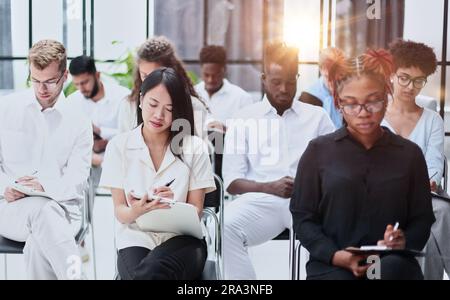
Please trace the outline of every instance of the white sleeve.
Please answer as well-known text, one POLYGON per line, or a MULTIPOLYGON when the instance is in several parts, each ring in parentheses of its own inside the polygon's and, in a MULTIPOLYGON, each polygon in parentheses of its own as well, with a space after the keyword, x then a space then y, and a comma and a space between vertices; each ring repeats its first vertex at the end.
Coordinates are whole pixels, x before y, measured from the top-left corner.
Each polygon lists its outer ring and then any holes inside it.
POLYGON ((245 178, 248 170, 248 143, 246 135, 246 131, 245 120, 241 119, 234 119, 226 124, 228 128, 225 138, 225 143, 222 167, 222 173, 224 181, 224 185, 225 191, 229 186, 235 179, 245 178))
POLYGON ((105 188, 111 188, 124 189, 124 180, 125 178, 123 166, 124 166, 123 157, 119 144, 119 137, 121 140, 122 136, 115 138, 107 145, 104 158, 102 165, 102 173, 100 181, 98 186, 105 188))
POLYGON ((328 114, 323 111, 321 121, 320 119, 319 128, 319 133, 318 131, 319 136, 328 134, 334 132, 336 129, 328 114))
POLYGON ((2 198, 6 187, 11 186, 14 181, 15 180, 11 177, 7 176, 5 172, 4 171, 3 164, 3 159, 1 145, 1 139, 2 137, 0 135, 0 199, 2 198))
POLYGON ((192 140, 194 145, 193 144, 192 162, 190 167, 191 171, 189 181, 189 191, 201 189, 206 189, 206 193, 212 192, 216 189, 213 174, 212 167, 209 156, 207 146, 203 141, 199 139, 194 138, 190 140, 192 140))
POLYGON ((57 201, 66 201, 76 199, 80 199, 83 197, 84 187, 90 174, 93 142, 93 136, 91 123, 86 120, 83 125, 84 128, 80 129, 79 133, 74 144, 74 146, 68 159, 67 164, 63 171, 63 175, 59 178, 47 178, 39 179, 46 193, 53 199, 57 201))
POLYGON ((127 132, 133 129, 134 126, 137 126, 136 108, 134 104, 127 99, 125 99, 120 105, 119 109, 118 118, 118 133, 122 133, 127 132))
POLYGON ((116 128, 104 127, 100 127, 100 136, 104 139, 109 141, 113 137, 118 134, 119 130, 116 128))
POLYGON ((425 159, 427 164, 429 176, 433 176, 433 180, 439 184, 441 179, 443 175, 444 159, 444 125, 442 119, 436 115, 433 120, 429 137, 425 153, 425 159))

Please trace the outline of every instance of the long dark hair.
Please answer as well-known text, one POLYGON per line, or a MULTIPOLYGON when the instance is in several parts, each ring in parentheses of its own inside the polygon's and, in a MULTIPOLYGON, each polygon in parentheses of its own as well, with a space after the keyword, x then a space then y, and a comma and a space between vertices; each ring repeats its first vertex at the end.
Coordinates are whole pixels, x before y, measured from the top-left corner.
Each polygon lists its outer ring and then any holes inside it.
MULTIPOLYGON (((171 151, 181 159, 181 150, 183 137, 189 135, 194 136, 194 114, 190 95, 187 91, 185 83, 174 69, 164 67, 155 70, 145 79, 141 86, 140 93, 140 97, 143 98, 147 92, 161 84, 165 86, 172 100, 172 119, 174 123, 177 120, 186 120, 190 127, 189 131, 181 130, 186 128, 182 127, 176 128, 176 126, 171 126, 168 143, 169 142, 171 151), (180 143, 177 145, 173 145, 172 141, 176 135, 180 138, 180 143)), ((137 117, 138 125, 143 124, 142 112, 141 108, 137 104, 137 117)))

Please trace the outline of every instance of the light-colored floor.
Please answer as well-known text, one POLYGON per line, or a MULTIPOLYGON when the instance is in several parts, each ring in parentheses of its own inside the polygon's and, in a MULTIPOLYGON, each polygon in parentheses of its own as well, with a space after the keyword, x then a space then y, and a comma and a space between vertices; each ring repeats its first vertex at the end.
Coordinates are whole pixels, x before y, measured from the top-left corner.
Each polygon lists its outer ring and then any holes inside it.
MULTIPOLYGON (((94 230, 89 232, 86 241, 86 246, 89 250, 90 256, 90 260, 84 264, 84 271, 88 279, 99 279, 108 280, 114 278, 115 270, 114 233, 113 204, 110 197, 96 197, 94 208, 94 222, 93 226, 94 230), (93 250, 93 241, 95 244, 95 254, 93 250), (93 258, 95 255, 95 269, 93 258)), ((262 245, 250 248, 249 253, 254 264, 258 279, 267 280, 278 280, 289 279, 288 241, 270 241, 262 245)), ((23 255, 6 255, 7 272, 6 279, 26 279, 26 275, 24 269, 23 255)), ((4 268, 5 262, 4 255, 0 255, 0 279, 5 279, 4 268)), ((305 278, 304 266, 307 254, 303 251, 301 262, 301 279, 305 278)))

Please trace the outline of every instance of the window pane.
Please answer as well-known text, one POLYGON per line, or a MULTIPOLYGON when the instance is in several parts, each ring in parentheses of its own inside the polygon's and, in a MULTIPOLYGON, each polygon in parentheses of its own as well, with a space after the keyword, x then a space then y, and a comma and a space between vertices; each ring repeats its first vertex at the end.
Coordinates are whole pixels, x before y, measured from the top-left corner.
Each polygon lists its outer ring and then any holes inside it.
POLYGON ((29 71, 28 62, 25 60, 14 60, 13 63, 14 84, 14 89, 16 90, 20 90, 27 89, 27 80, 29 71))
POLYGON ((28 25, 29 19, 28 13, 29 7, 27 0, 11 0, 11 26, 12 48, 12 56, 21 56, 25 57, 28 53, 29 29, 28 25))
POLYGON ((443 19, 443 7, 444 1, 442 0, 427 1, 419 0, 407 0, 405 3, 405 15, 404 34, 404 38, 425 43, 434 48, 439 61, 442 56, 443 19), (426 22, 421 21, 426 19, 426 22))
POLYGON ((203 0, 185 0, 181 1, 177 0, 155 0, 154 30, 156 35, 163 35, 170 39, 174 44, 178 55, 183 59, 198 59, 198 55, 203 43, 203 0))
POLYGON ((256 92, 261 92, 261 69, 262 69, 261 65, 256 65, 246 64, 244 65, 227 65, 227 78, 232 83, 237 85, 246 91, 251 93, 256 92))
POLYGON ((289 43, 297 46, 300 50, 300 61, 318 61, 320 42, 320 1, 314 0, 304 0, 300 1, 296 0, 285 0, 285 8, 284 31, 285 40, 289 43))
POLYGON ((262 47, 263 27, 262 23, 263 17, 263 0, 254 0, 214 1, 209 1, 209 8, 208 43, 213 44, 224 45, 227 49, 227 53, 228 59, 233 60, 245 59, 248 60, 260 60, 262 57, 262 47))
POLYGON ((94 9, 95 17, 94 31, 95 45, 94 54, 97 59, 105 60, 110 59, 116 59, 123 55, 129 49, 133 50, 145 41, 146 35, 146 0, 135 0, 125 2, 121 0, 96 0, 94 9))
POLYGON ((64 41, 67 48, 68 54, 71 57, 75 57, 83 54, 83 18, 82 20, 83 13, 82 0, 67 0, 66 16, 67 20, 67 34, 62 33, 66 36, 64 41))
POLYGON ((430 76, 426 85, 420 94, 432 97, 439 103, 440 96, 441 80, 441 67, 438 67, 436 73, 430 76))
POLYGON ((33 43, 34 43, 42 39, 54 39, 58 41, 63 42, 63 1, 57 0, 41 0, 39 1, 32 1, 32 21, 33 43))

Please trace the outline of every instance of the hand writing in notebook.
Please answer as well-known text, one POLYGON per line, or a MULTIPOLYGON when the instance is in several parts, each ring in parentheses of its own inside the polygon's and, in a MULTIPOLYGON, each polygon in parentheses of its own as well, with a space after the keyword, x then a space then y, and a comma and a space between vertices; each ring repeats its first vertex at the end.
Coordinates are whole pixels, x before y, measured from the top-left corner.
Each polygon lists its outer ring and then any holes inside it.
POLYGON ((141 216, 150 211, 158 209, 170 209, 170 204, 162 203, 158 200, 153 201, 149 201, 148 194, 141 195, 137 195, 132 190, 128 195, 129 210, 130 216, 130 223, 134 222, 137 218, 141 216))
POLYGON ((42 186, 39 181, 37 177, 36 178, 37 171, 35 171, 30 175, 22 176, 15 181, 16 183, 29 188, 36 191, 45 192, 44 188, 42 186))
POLYGON ((378 245, 381 246, 385 246, 394 249, 401 250, 405 249, 406 245, 406 241, 404 233, 397 225, 395 229, 394 226, 390 225, 389 224, 386 228, 384 235, 384 239, 379 241, 378 240, 378 245))

